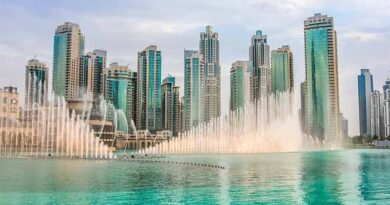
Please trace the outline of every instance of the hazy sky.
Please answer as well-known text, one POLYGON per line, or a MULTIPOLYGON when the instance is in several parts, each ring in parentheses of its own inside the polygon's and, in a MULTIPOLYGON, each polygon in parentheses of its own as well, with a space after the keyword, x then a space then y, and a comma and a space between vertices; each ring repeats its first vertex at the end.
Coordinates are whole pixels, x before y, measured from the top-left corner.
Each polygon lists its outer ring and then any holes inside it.
POLYGON ((56 26, 68 21, 79 24, 86 39, 86 52, 95 49, 104 49, 108 51, 108 63, 116 61, 136 71, 136 63, 137 52, 152 44, 157 45, 162 52, 163 75, 172 74, 176 76, 179 85, 183 87, 183 49, 198 49, 199 32, 204 31, 206 25, 212 25, 219 34, 220 44, 220 60, 222 68, 222 109, 225 114, 228 110, 229 88, 229 70, 234 60, 248 60, 248 48, 251 36, 259 29, 267 35, 272 50, 288 43, 294 52, 294 70, 296 87, 304 80, 304 51, 303 20, 307 17, 319 12, 334 17, 338 38, 340 96, 341 110, 350 122, 350 135, 358 134, 357 76, 362 68, 369 68, 374 75, 375 89, 379 89, 388 76, 389 67, 390 29, 390 1, 384 0, 251 0, 244 1, 230 0, 204 0, 200 1, 170 0, 152 1, 126 0, 69 0, 65 1, 41 0, 0 0, 0 86, 12 85, 18 87, 23 94, 25 65, 27 61, 37 55, 37 59, 47 62, 51 70, 52 62, 53 35, 56 26))

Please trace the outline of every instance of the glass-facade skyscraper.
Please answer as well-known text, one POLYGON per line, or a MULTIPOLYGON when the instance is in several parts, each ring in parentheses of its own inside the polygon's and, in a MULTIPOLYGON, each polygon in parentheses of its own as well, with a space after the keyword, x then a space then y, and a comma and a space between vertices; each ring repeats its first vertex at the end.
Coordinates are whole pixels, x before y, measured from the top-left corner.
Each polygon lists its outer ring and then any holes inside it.
POLYGON ((334 26, 333 18, 325 15, 316 14, 312 17, 307 18, 304 22, 305 50, 306 79, 305 108, 305 126, 307 126, 308 133, 312 136, 333 144, 337 144, 340 142, 339 135, 340 131, 339 114, 339 96, 338 73, 337 46, 337 40, 336 33, 334 26))
POLYGON ((79 84, 80 62, 81 58, 84 53, 84 37, 80 29, 79 25, 69 22, 65 22, 65 24, 58 26, 55 32, 54 39, 53 66, 53 73, 52 86, 54 94, 58 96, 64 96, 66 100, 77 99, 79 96, 79 84))
POLYGON ((86 55, 82 56, 81 63, 79 78, 79 84, 81 89, 85 89, 85 92, 92 94, 93 100, 97 100, 103 93, 103 84, 104 86, 103 77, 103 71, 105 70, 106 66, 107 52, 104 50, 95 50, 92 52, 88 52, 86 55))
POLYGON ((162 129, 162 107, 161 98, 162 94, 161 87, 161 74, 162 70, 161 63, 162 62, 161 51, 157 50, 157 46, 151 45, 146 48, 142 51, 138 53, 138 78, 137 101, 137 129, 144 130, 146 129, 152 132, 154 132, 162 129))
POLYGON ((200 32, 199 54, 201 54, 205 65, 204 68, 205 81, 204 104, 204 121, 209 122, 212 118, 216 118, 220 116, 221 112, 221 70, 219 60, 219 44, 218 33, 214 32, 212 26, 206 26, 206 32, 200 32))
POLYGON ((261 30, 257 30, 255 35, 253 35, 251 39, 251 43, 249 49, 249 63, 251 71, 251 77, 250 81, 251 87, 250 91, 251 101, 257 101, 261 96, 266 95, 270 92, 271 84, 270 58, 270 47, 267 40, 267 36, 263 34, 261 30))
POLYGON ((373 91, 373 78, 369 70, 370 69, 361 69, 361 73, 358 77, 358 89, 359 111, 359 119, 360 135, 363 136, 369 136, 371 133, 371 94, 373 91))
POLYGON ((184 53, 184 126, 185 130, 189 130, 192 128, 197 126, 203 122, 204 104, 203 102, 204 98, 204 92, 205 80, 203 56, 196 51, 190 50, 185 50, 184 53))
POLYGON ((384 85, 383 86, 383 91, 384 99, 387 99, 388 97, 388 91, 390 88, 390 78, 386 78, 388 79, 386 80, 384 85))
POLYGON ((371 100, 370 107, 371 111, 370 124, 370 136, 382 137, 381 132, 381 131, 383 128, 383 123, 382 125, 383 120, 382 119, 383 115, 382 110, 382 97, 381 93, 377 90, 374 90, 370 95, 371 100))
POLYGON ((294 86, 293 69, 293 55, 291 50, 289 46, 285 45, 280 48, 277 49, 272 51, 271 56, 271 67, 272 85, 271 87, 272 93, 290 92, 292 91, 294 86))
POLYGON ((172 136, 177 136, 179 131, 179 123, 180 105, 179 86, 175 86, 175 77, 170 75, 164 79, 162 85, 162 118, 163 129, 172 131, 172 136))
POLYGON ((46 64, 36 59, 33 59, 29 60, 26 66, 25 79, 25 103, 26 105, 30 105, 37 104, 42 105, 46 102, 48 93, 48 68, 46 64))
POLYGON ((248 61, 237 61, 232 64, 232 67, 230 71, 230 110, 233 111, 243 106, 250 101, 250 73, 248 67, 248 61))
POLYGON ((127 126, 121 122, 117 124, 119 125, 118 130, 124 132, 131 127, 131 120, 136 120, 136 105, 137 77, 137 73, 132 71, 126 66, 122 66, 117 63, 112 63, 109 68, 104 75, 106 80, 105 85, 105 99, 110 103, 114 105, 115 109, 123 111, 126 117, 127 121, 127 126))

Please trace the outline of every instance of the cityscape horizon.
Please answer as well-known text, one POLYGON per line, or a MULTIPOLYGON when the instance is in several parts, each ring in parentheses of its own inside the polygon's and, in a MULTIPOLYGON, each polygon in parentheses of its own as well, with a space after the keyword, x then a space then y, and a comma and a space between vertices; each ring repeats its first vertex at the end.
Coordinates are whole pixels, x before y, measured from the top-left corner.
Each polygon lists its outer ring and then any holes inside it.
POLYGON ((339 2, 319 0, 312 1, 286 0, 275 1, 259 0, 234 1, 228 0, 183 2, 175 0, 131 1, 32 1, 19 0, 12 2, 1 0, 2 9, 0 25, 5 30, 0 35, 0 204, 276 204, 387 204, 390 198, 390 175, 385 174, 390 167, 390 75, 386 50, 389 45, 390 24, 385 20, 389 16, 390 2, 380 0, 376 2, 345 0, 339 2))
MULTIPOLYGON (((1 80, 3 86, 11 85, 18 87, 23 97, 23 81, 10 77, 11 72, 7 68, 18 68, 19 75, 23 75, 23 69, 27 61, 37 55, 37 59, 46 62, 52 70, 52 55, 51 51, 53 30, 56 26, 66 21, 72 21, 79 24, 87 37, 86 46, 86 52, 95 49, 106 49, 108 53, 108 62, 117 62, 122 65, 129 65, 132 70, 136 69, 137 51, 141 50, 151 44, 155 44, 164 52, 163 69, 163 77, 169 74, 175 74, 180 85, 184 85, 184 78, 181 59, 183 48, 196 49, 198 33, 202 31, 207 24, 213 25, 222 39, 221 46, 227 47, 229 52, 221 47, 222 78, 222 82, 228 82, 231 64, 236 60, 246 60, 248 51, 249 38, 256 30, 260 29, 269 36, 270 46, 275 49, 289 43, 295 55, 295 89, 304 79, 303 35, 302 22, 304 18, 320 11, 331 11, 323 12, 336 18, 336 25, 340 37, 339 54, 340 68, 339 75, 342 81, 349 83, 340 83, 340 106, 345 116, 349 121, 351 137, 359 134, 358 114, 353 111, 358 108, 357 97, 356 77, 359 73, 361 68, 369 67, 375 76, 388 76, 386 68, 378 64, 382 61, 363 62, 359 60, 350 61, 350 59, 363 59, 352 57, 357 55, 356 51, 346 52, 354 44, 367 46, 368 42, 373 42, 372 46, 378 43, 379 39, 383 39, 383 36, 374 24, 371 30, 354 24, 347 27, 345 16, 332 11, 326 4, 295 4, 297 12, 304 8, 310 8, 303 14, 299 13, 292 13, 292 26, 290 30, 294 28, 291 37, 284 37, 279 33, 284 30, 287 21, 283 20, 281 26, 270 26, 269 23, 254 22, 248 25, 229 29, 219 20, 214 23, 207 20, 203 21, 177 32, 173 30, 160 30, 164 36, 169 35, 173 40, 175 34, 184 37, 173 50, 167 38, 161 39, 158 35, 145 33, 146 29, 135 27, 138 34, 134 33, 129 34, 129 38, 119 38, 124 45, 118 47, 117 40, 109 37, 116 33, 109 30, 100 29, 100 26, 105 26, 109 24, 91 22, 86 18, 78 18, 74 13, 58 18, 51 18, 49 24, 35 24, 35 27, 39 26, 41 31, 36 39, 30 38, 34 43, 36 49, 25 49, 22 56, 17 59, 13 57, 16 53, 12 51, 7 58, 13 61, 6 60, 2 72, 4 76, 1 80), (243 35, 237 36, 238 30, 244 30, 243 35), (191 31, 188 37, 181 35, 185 32, 191 31), (130 39, 142 39, 135 42, 130 39), (233 50, 230 45, 234 46, 238 48, 233 50), (351 66, 352 62, 359 65, 351 66), (95 32, 96 28, 100 32, 95 32), (345 46, 346 42, 350 46, 345 46), (352 110, 351 104, 354 105, 352 110)), ((229 105, 228 92, 222 90, 222 112, 227 114, 229 105)), ((361 3, 348 12, 356 15, 360 15, 358 8, 363 6, 370 7, 374 6, 361 3)), ((375 80, 375 87, 380 87, 387 77, 375 80)), ((15 5, 4 4, 5 6, 14 7, 18 6, 22 9, 26 9, 23 4, 15 5)), ((71 5, 62 3, 66 8, 71 5)), ((163 19, 170 26, 168 19, 163 19)), ((229 84, 224 84, 224 87, 229 87, 229 84)), ((29 11, 30 15, 36 15, 29 11)), ((28 25, 34 26, 34 22, 28 25)))

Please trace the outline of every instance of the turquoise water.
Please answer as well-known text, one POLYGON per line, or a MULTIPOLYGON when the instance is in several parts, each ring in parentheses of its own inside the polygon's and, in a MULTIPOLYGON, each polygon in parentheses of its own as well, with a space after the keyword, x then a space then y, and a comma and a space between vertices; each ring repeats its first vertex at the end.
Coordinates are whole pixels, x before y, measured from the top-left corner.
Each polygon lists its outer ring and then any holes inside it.
POLYGON ((221 155, 203 155, 169 156, 161 160, 183 162, 192 162, 222 165, 227 168, 221 169, 199 166, 164 163, 154 163, 119 161, 47 160, 43 159, 23 160, 0 159, 0 204, 157 204, 246 204, 261 203, 288 204, 390 204, 390 150, 344 150, 342 151, 327 151, 292 153, 221 155))

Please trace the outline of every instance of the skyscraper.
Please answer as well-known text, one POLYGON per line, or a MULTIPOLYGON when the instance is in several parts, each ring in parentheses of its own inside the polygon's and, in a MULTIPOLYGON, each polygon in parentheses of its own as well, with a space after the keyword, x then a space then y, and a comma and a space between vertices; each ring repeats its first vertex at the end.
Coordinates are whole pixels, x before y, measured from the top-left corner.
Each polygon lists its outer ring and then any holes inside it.
POLYGON ((271 80, 270 59, 269 61, 270 55, 270 47, 268 44, 266 35, 263 35, 261 30, 257 30, 255 35, 253 35, 251 39, 251 43, 249 49, 249 59, 250 63, 249 63, 251 71, 251 101, 256 101, 263 95, 267 95, 270 90, 271 86, 271 80))
POLYGON ((381 115, 383 122, 383 127, 381 130, 381 136, 387 138, 389 138, 390 136, 390 88, 390 78, 388 77, 383 86, 383 101, 381 109, 382 109, 381 115))
POLYGON ((308 131, 311 136, 317 137, 333 144, 340 143, 339 132, 340 127, 339 118, 339 96, 338 73, 337 48, 337 40, 336 33, 334 26, 333 18, 325 15, 316 14, 312 17, 307 18, 304 22, 305 44, 306 86, 306 109, 305 113, 307 122, 305 123, 308 131))
POLYGON ((185 125, 184 108, 184 97, 185 96, 181 97, 179 104, 179 117, 178 132, 180 133, 184 133, 185 129, 185 125))
POLYGON ((388 93, 387 90, 389 90, 390 86, 390 78, 388 78, 385 82, 385 84, 383 86, 383 91, 384 99, 387 99, 388 98, 388 94, 387 96, 388 93))
POLYGON ((203 122, 204 118, 204 90, 205 82, 204 65, 203 56, 196 51, 189 50, 185 50, 184 53, 184 101, 184 120, 185 130, 188 130, 198 125, 203 122))
POLYGON ((308 133, 306 125, 306 114, 305 116, 306 110, 306 83, 304 82, 303 81, 300 85, 300 102, 301 106, 300 111, 300 118, 301 128, 302 132, 306 134, 308 133))
POLYGON ((87 93, 91 93, 94 100, 98 100, 99 96, 103 95, 103 84, 104 86, 103 77, 103 72, 106 68, 107 51, 103 50, 95 50, 92 52, 88 52, 86 55, 82 56, 80 72, 79 77, 79 84, 81 88, 84 88, 87 93))
POLYGON ((230 110, 233 111, 243 106, 250 101, 250 75, 248 67, 248 61, 237 61, 232 64, 232 67, 230 73, 230 110))
POLYGON ((25 79, 25 104, 28 105, 32 105, 36 103, 36 104, 43 105, 46 101, 48 93, 48 68, 46 64, 36 59, 32 59, 30 60, 29 60, 26 66, 25 79))
POLYGON ((378 90, 374 90, 371 94, 370 96, 371 98, 371 105, 370 107, 371 111, 370 134, 372 136, 380 137, 381 135, 381 94, 378 90))
POLYGON ((292 91, 294 86, 293 69, 293 54, 289 46, 287 45, 282 46, 282 47, 272 51, 271 58, 271 70, 272 81, 271 79, 272 84, 271 88, 273 93, 282 92, 290 92, 292 91))
POLYGON ((162 120, 162 124, 163 122, 162 128, 165 130, 171 130, 173 135, 173 136, 177 136, 179 129, 179 121, 180 105, 179 86, 175 86, 175 77, 170 75, 164 79, 162 85, 162 120))
POLYGON ((162 94, 161 89, 161 74, 162 70, 161 65, 161 51, 157 50, 157 46, 151 45, 146 48, 142 51, 138 53, 138 79, 137 102, 137 128, 142 130, 147 129, 152 132, 156 131, 161 130, 162 126, 161 120, 163 119, 161 114, 162 110, 161 98, 162 94))
POLYGON ((79 84, 80 62, 81 58, 84 53, 84 37, 80 29, 79 25, 69 22, 65 22, 65 24, 58 26, 55 32, 54 38, 53 71, 53 78, 52 85, 54 93, 58 96, 64 96, 66 100, 75 99, 79 97, 79 84))
MULTIPOLYGON (((114 105, 115 109, 121 110, 125 114, 127 121, 128 128, 132 127, 131 126, 131 120, 135 121, 137 116, 136 109, 136 103, 137 79, 137 73, 132 71, 128 69, 128 66, 122 66, 117 63, 111 63, 110 68, 106 70, 105 77, 106 81, 105 86, 105 99, 114 105)), ((122 131, 126 131, 124 127, 120 127, 119 130, 122 131)))
POLYGON ((172 132, 173 136, 179 136, 177 135, 181 132, 180 129, 180 115, 181 111, 180 104, 180 87, 178 86, 174 86, 173 89, 173 114, 172 112, 173 117, 171 118, 173 118, 172 123, 173 121, 172 132))
POLYGON ((361 69, 361 73, 358 77, 358 89, 359 111, 359 117, 360 135, 362 136, 366 136, 371 135, 371 94, 373 91, 373 78, 369 70, 370 69, 361 69))
POLYGON ((199 52, 202 56, 204 64, 205 85, 204 98, 204 121, 209 122, 212 118, 216 118, 220 116, 221 112, 221 70, 219 62, 219 44, 218 33, 214 32, 212 26, 206 26, 206 32, 201 32, 200 35, 199 52))

